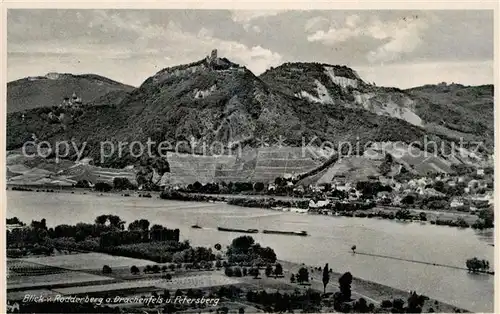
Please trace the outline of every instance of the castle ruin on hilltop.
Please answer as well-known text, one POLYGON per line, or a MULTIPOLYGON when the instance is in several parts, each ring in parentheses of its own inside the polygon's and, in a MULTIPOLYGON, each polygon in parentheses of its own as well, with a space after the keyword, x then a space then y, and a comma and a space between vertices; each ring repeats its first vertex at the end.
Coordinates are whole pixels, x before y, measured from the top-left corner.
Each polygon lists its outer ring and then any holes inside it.
POLYGON ((213 49, 210 55, 205 58, 205 61, 208 67, 215 70, 228 70, 232 68, 242 68, 239 66, 231 62, 225 58, 219 58, 218 55, 217 49, 213 49))

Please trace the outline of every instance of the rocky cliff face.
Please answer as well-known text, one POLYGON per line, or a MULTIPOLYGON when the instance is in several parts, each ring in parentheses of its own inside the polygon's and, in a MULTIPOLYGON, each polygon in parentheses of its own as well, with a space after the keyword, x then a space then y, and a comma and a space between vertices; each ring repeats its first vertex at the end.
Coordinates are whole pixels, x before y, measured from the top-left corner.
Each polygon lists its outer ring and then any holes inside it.
POLYGON ((364 109, 376 114, 400 119, 417 126, 422 126, 422 120, 415 112, 415 102, 402 91, 395 89, 378 88, 363 81, 356 72, 348 67, 314 63, 288 63, 267 71, 260 76, 262 80, 274 88, 283 92, 309 101, 328 105, 364 109))

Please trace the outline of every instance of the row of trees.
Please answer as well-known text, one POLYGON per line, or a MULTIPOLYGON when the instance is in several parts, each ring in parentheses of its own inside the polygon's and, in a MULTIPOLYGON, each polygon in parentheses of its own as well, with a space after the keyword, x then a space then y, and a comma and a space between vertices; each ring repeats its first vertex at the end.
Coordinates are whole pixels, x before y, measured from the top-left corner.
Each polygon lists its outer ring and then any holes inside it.
POLYGON ((184 192, 198 193, 217 194, 228 194, 244 192, 262 192, 265 188, 265 184, 261 182, 254 182, 256 183, 248 182, 231 182, 227 183, 223 182, 219 183, 209 183, 203 184, 198 181, 187 186, 184 192))
MULTIPOLYGON (((137 190, 137 186, 132 183, 128 178, 122 177, 115 177, 112 184, 105 182, 98 182, 94 185, 94 189, 99 192, 108 192, 112 190, 120 191, 125 190, 137 190)), ((80 188, 91 188, 93 184, 89 181, 84 179, 78 181, 73 187, 80 188)))
MULTIPOLYGON (((133 257, 163 260, 163 255, 169 255, 168 259, 175 258, 180 261, 209 260, 214 260, 215 256, 210 249, 195 249, 191 252, 189 242, 179 243, 180 233, 179 229, 169 229, 160 225, 153 225, 150 229, 148 220, 140 219, 129 224, 128 230, 124 230, 125 222, 117 215, 99 215, 93 224, 85 223, 79 223, 75 225, 60 224, 54 228, 47 228, 47 224, 45 219, 38 221, 33 220, 28 228, 17 228, 7 232, 7 245, 9 256, 21 256, 28 253, 51 255, 55 247, 70 250, 100 251, 119 255, 123 254, 133 257)), ((21 222, 16 218, 11 218, 8 222, 21 222)))
POLYGON ((304 312, 320 312, 321 308, 321 294, 311 289, 309 289, 303 292, 297 291, 290 293, 285 293, 281 294, 280 292, 269 293, 264 290, 258 291, 248 291, 245 299, 249 302, 259 304, 263 306, 266 313, 270 313, 274 312, 283 313, 287 312, 291 313, 298 308, 304 312))
MULTIPOLYGON (((236 277, 252 276, 257 279, 260 275, 260 270, 258 266, 250 267, 251 268, 235 266, 237 267, 232 267, 225 265, 224 271, 226 276, 231 277, 233 276, 236 277)), ((276 263, 275 267, 269 264, 265 269, 265 273, 266 277, 274 276, 275 278, 283 276, 283 269, 281 263, 276 263)), ((220 268, 221 264, 219 260, 216 263, 216 268, 220 268)))

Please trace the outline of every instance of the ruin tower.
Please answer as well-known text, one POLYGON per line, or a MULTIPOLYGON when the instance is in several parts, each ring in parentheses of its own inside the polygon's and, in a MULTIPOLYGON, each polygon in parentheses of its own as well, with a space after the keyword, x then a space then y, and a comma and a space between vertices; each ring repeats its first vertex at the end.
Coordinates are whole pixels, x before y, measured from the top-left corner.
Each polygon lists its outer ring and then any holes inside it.
POLYGON ((211 58, 210 56, 211 61, 215 61, 217 58, 217 49, 213 49, 211 53, 211 58))

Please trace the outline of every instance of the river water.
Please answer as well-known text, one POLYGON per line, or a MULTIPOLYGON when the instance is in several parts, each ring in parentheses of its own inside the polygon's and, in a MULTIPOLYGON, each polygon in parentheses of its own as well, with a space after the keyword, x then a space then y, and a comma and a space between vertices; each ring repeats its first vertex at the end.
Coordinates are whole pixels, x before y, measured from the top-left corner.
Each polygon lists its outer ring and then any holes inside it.
POLYGON ((128 223, 141 218, 148 219, 152 224, 161 224, 170 228, 180 228, 181 239, 187 239, 194 245, 213 246, 216 242, 227 246, 232 239, 242 234, 216 231, 217 226, 240 228, 271 229, 300 231, 305 229, 311 236, 305 237, 265 234, 260 233, 251 235, 262 245, 273 247, 279 259, 320 266, 327 262, 336 273, 350 271, 353 276, 409 291, 414 290, 444 302, 476 312, 493 312, 494 296, 494 276, 482 274, 471 274, 463 270, 416 263, 352 253, 349 248, 355 244, 359 252, 383 255, 432 263, 463 267, 467 258, 475 257, 488 260, 493 266, 494 248, 488 244, 493 243, 493 230, 479 232, 473 230, 417 223, 406 223, 377 219, 319 216, 240 207, 223 204, 172 201, 111 195, 52 193, 42 193, 7 191, 7 217, 17 217, 26 223, 45 218, 49 227, 61 224, 75 224, 79 222, 92 222, 100 214, 116 214, 128 223), (189 226, 197 223, 204 229, 193 229, 189 226))

